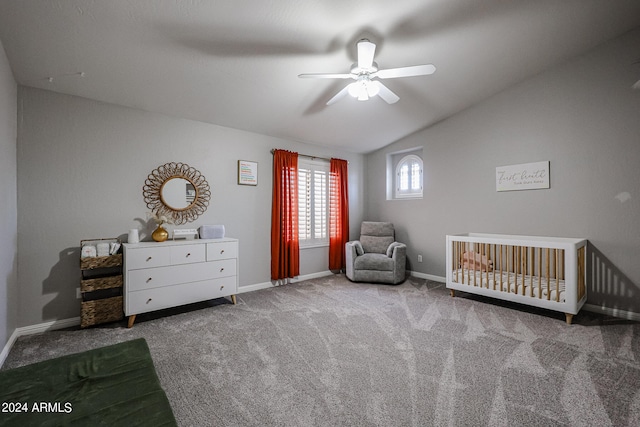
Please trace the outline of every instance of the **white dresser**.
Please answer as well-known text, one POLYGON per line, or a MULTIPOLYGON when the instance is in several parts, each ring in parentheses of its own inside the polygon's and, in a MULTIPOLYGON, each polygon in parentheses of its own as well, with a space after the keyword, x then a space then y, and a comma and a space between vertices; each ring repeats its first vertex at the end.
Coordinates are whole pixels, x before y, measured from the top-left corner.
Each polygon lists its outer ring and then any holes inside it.
POLYGON ((124 312, 128 319, 128 327, 132 327, 137 314, 173 307, 206 300, 229 296, 235 305, 238 286, 238 240, 230 238, 155 242, 143 242, 135 244, 124 244, 124 312))

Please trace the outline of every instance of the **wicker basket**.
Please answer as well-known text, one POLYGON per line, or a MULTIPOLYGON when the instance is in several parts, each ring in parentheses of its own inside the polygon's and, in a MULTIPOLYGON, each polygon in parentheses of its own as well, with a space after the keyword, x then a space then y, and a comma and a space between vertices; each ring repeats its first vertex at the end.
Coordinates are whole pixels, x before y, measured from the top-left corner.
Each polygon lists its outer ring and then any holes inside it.
POLYGON ((81 280, 81 292, 90 292, 105 289, 115 288, 123 286, 123 279, 122 275, 117 275, 113 276, 103 277, 91 279, 81 280))
POLYGON ((114 297, 97 300, 87 301, 82 303, 81 318, 81 328, 85 327, 108 322, 118 321, 124 318, 123 307, 123 296, 118 296, 114 297))
POLYGON ((103 257, 93 257, 81 258, 80 262, 80 266, 81 270, 88 270, 100 268, 105 268, 121 266, 122 264, 122 254, 116 254, 112 255, 103 257))

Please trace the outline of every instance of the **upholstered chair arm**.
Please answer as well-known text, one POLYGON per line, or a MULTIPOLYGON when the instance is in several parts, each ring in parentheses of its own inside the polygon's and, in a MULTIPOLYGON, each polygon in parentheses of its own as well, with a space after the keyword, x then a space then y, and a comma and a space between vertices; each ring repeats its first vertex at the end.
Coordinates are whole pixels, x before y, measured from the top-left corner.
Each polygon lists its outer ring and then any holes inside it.
POLYGON ((396 242, 392 242, 388 247, 386 253, 388 257, 393 257, 395 252, 396 248, 403 247, 406 255, 406 245, 402 243, 396 242))
POLYGON ((358 255, 358 251, 362 251, 362 247, 359 241, 350 241, 345 244, 345 254, 346 270, 346 274, 349 279, 354 280, 355 275, 354 268, 354 264, 355 260, 358 255))
POLYGON ((393 281, 395 284, 403 282, 405 280, 406 268, 406 245, 402 243, 395 242, 390 245, 391 253, 391 258, 395 261, 393 262, 394 268, 394 277, 393 281))

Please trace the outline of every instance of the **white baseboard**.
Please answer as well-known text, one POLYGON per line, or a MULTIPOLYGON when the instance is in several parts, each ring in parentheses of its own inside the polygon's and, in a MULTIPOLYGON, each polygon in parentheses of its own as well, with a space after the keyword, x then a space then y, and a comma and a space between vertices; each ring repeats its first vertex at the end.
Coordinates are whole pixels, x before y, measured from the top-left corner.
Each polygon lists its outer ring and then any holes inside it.
POLYGON ((605 314, 611 316, 628 320, 640 321, 640 313, 633 312, 614 308, 604 307, 592 304, 585 304, 582 308, 586 311, 602 314, 605 314))
POLYGON ((0 354, 0 368, 2 367, 13 345, 17 339, 18 337, 18 333, 17 328, 11 335, 8 340, 0 354))
POLYGON ((327 271, 319 272, 300 276, 294 277, 296 278, 291 279, 291 283, 294 283, 306 280, 309 280, 324 277, 333 275, 335 274, 328 270, 327 271))
POLYGON ((17 339, 21 336, 31 335, 48 331, 57 330, 80 325, 80 317, 76 317, 74 318, 64 319, 60 320, 45 322, 38 324, 24 327, 16 328, 5 345, 0 355, 0 368, 2 367, 12 347, 17 339))
POLYGON ((445 277, 428 274, 413 271, 409 271, 410 275, 413 277, 415 277, 432 281, 444 283, 446 282, 446 278, 445 277))
MULTIPOLYGON (((268 281, 270 282, 265 282, 256 284, 243 286, 239 286, 238 293, 242 293, 260 290, 278 286, 272 281, 268 281)), ((298 276, 292 279, 289 279, 289 283, 294 283, 332 275, 335 274, 328 270, 326 271, 298 276)))
POLYGON ((274 287, 274 285, 270 282, 262 282, 264 283, 252 284, 254 285, 239 286, 238 289, 238 294, 243 293, 255 291, 272 287, 274 287))

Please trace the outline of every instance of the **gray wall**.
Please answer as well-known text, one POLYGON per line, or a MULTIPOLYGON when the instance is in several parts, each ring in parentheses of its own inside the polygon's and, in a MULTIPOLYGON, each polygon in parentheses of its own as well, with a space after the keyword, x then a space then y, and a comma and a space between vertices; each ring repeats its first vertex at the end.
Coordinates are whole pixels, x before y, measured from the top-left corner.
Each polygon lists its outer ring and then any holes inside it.
POLYGON ((366 162, 367 180, 365 213, 369 219, 393 221, 398 229, 398 238, 408 243, 411 270, 441 277, 445 275, 445 234, 470 232, 583 237, 589 239, 595 274, 591 273, 588 303, 640 313, 640 91, 631 90, 632 84, 640 78, 640 30, 636 30, 591 52, 526 81, 448 119, 367 156, 366 162), (385 162, 388 153, 416 146, 423 146, 425 186, 423 200, 389 201, 385 199, 385 162), (551 188, 546 190, 495 192, 495 168, 499 166, 540 161, 550 160, 551 188), (417 263, 417 254, 423 254, 424 263, 417 263))
MULTIPOLYGON (((19 325, 24 326, 50 320, 71 318, 79 315, 80 301, 74 297, 79 278, 78 262, 80 239, 125 236, 130 228, 138 227, 145 232, 147 208, 143 201, 142 186, 149 173, 158 166, 167 162, 183 162, 198 169, 206 178, 211 187, 211 202, 207 211, 195 222, 181 227, 196 227, 203 224, 225 224, 227 236, 240 239, 240 286, 270 283, 270 239, 272 148, 281 148, 318 156, 343 158, 350 161, 350 200, 352 229, 356 229, 362 218, 363 202, 362 193, 363 156, 152 113, 26 87, 19 87, 18 176, 19 210, 18 230, 21 237, 18 275, 20 282, 19 325), (257 187, 237 185, 237 163, 238 159, 258 161, 259 183, 257 187)), ((328 271, 327 247, 301 251, 301 275, 328 271)))
POLYGON ((17 105, 16 98, 17 88, 3 47, 0 41, 0 237, 0 350, 4 347, 17 325, 17 241, 17 182, 16 144, 17 132, 17 105))

